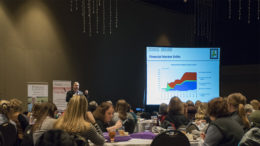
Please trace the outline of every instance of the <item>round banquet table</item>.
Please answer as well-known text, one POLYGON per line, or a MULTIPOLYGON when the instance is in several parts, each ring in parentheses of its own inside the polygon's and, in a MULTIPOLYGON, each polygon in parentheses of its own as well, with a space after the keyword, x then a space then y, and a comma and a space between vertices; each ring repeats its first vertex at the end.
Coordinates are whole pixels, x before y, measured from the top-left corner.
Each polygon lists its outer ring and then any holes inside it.
MULTIPOLYGON (((152 140, 150 139, 139 139, 133 138, 128 141, 120 142, 115 142, 113 143, 107 142, 103 145, 105 146, 150 146, 152 142, 152 140)), ((191 146, 202 146, 203 142, 204 141, 198 140, 193 140, 195 141, 190 141, 191 146)), ((92 143, 90 143, 90 146, 97 146, 92 143)))

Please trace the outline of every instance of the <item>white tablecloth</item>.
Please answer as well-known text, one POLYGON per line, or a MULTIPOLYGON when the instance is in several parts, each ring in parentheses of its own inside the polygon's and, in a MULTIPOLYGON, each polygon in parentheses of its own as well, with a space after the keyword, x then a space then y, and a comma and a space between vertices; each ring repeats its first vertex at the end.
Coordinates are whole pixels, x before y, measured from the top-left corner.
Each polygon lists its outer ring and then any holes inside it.
POLYGON ((203 144, 203 140, 198 140, 194 141, 190 141, 190 146, 202 146, 203 144))

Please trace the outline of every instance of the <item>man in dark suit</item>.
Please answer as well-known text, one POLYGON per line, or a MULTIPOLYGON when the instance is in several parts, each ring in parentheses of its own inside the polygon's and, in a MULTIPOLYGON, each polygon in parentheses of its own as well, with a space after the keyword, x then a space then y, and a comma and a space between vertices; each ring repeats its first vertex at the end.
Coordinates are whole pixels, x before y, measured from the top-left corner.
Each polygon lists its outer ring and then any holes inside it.
POLYGON ((79 82, 75 82, 74 81, 72 90, 68 91, 66 97, 66 102, 70 102, 69 101, 72 97, 74 94, 79 95, 83 95, 83 92, 79 90, 79 82))

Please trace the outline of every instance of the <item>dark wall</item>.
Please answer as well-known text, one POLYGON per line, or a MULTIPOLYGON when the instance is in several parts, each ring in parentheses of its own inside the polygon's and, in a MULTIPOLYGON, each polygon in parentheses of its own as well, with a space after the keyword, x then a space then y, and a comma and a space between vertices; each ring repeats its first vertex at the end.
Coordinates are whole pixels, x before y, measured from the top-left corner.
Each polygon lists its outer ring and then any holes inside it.
POLYGON ((238 2, 240 1, 234 1, 232 4, 231 19, 228 18, 229 14, 228 13, 228 1, 218 1, 216 2, 218 8, 216 12, 217 13, 216 18, 216 33, 215 44, 222 47, 222 65, 237 65, 256 64, 260 64, 260 22, 257 18, 257 1, 252 1, 251 5, 250 22, 248 24, 248 4, 246 1, 242 2, 241 17, 239 21, 238 16, 238 7, 239 9, 238 2))
POLYGON ((91 95, 104 100, 111 99, 113 102, 120 98, 124 98, 136 107, 142 106, 144 92, 145 74, 145 47, 149 45, 192 45, 193 41, 192 30, 192 16, 172 12, 159 7, 148 5, 142 2, 138 2, 129 0, 123 0, 119 1, 119 29, 113 29, 112 35, 109 35, 108 24, 106 24, 106 35, 94 35, 90 37, 86 34, 82 33, 82 19, 79 12, 71 13, 70 8, 69 1, 57 0, 34 1, 28 0, 18 1, 5 1, 0 4, 0 32, 1 66, 0 78, 1 76, 0 95, 1 98, 19 98, 26 103, 27 97, 26 82, 49 82, 49 96, 52 97, 52 80, 79 80, 82 90, 89 89, 91 95))
MULTIPOLYGON (((163 46, 194 46, 199 43, 194 41, 193 30, 194 19, 192 15, 173 11, 139 1, 133 0, 119 0, 119 29, 113 29, 112 35, 109 35, 109 22, 106 20, 106 35, 94 35, 90 38, 88 33, 82 33, 82 22, 81 11, 70 13, 70 0, 44 0, 40 1, 30 0, 5 0, 0 2, 0 69, 0 99, 20 98, 25 104, 27 99, 26 82, 48 82, 50 100, 52 100, 52 80, 66 80, 79 81, 81 86, 81 90, 89 89, 91 95, 101 100, 111 100, 114 102, 120 98, 125 98, 132 106, 137 107, 143 106, 143 100, 145 81, 145 47, 154 45, 163 46)), ((250 50, 252 44, 258 43, 254 46, 259 49, 259 28, 255 33, 248 25, 246 31, 236 32, 242 28, 235 29, 231 23, 227 30, 226 25, 221 19, 217 24, 216 45, 222 47, 222 63, 223 65, 221 75, 221 95, 225 96, 231 92, 243 90, 243 93, 250 98, 260 97, 258 91, 260 83, 259 76, 259 65, 249 65, 239 66, 242 64, 256 64, 259 58, 257 49, 250 50), (253 61, 247 61, 249 57, 242 58, 247 53, 252 54, 253 61), (247 70, 241 73, 241 69, 247 70), (240 46, 238 49, 233 46, 240 46), (251 78, 253 74, 256 78, 251 78), (236 45, 242 43, 244 45, 236 45)), ((108 11, 106 17, 108 21, 108 11)))

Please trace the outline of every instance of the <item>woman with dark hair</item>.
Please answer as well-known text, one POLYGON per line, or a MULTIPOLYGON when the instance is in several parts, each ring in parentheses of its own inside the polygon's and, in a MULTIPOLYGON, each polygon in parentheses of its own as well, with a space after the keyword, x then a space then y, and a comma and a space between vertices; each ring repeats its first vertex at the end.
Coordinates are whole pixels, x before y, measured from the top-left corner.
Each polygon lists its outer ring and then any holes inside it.
POLYGON ((217 98, 215 98, 211 100, 208 104, 207 113, 209 115, 212 122, 210 123, 208 128, 206 132, 206 135, 202 134, 202 138, 204 139, 204 146, 233 146, 238 145, 238 144, 244 133, 242 127, 240 127, 238 123, 229 117, 228 108, 227 102, 221 97, 217 98))
POLYGON ((186 102, 187 106, 187 117, 190 121, 195 119, 195 115, 197 111, 195 106, 193 102, 190 100, 189 100, 186 102))
POLYGON ((116 123, 117 121, 121 120, 125 129, 125 131, 130 132, 128 133, 133 133, 135 127, 135 123, 134 118, 128 111, 129 111, 129 104, 124 100, 118 100, 116 106, 115 112, 113 117, 112 119, 112 123, 116 123))
POLYGON ((89 101, 88 111, 90 111, 92 113, 95 111, 98 106, 97 102, 95 101, 91 101, 90 103, 89 101))
POLYGON ((231 118, 239 123, 242 128, 246 131, 250 128, 250 124, 245 111, 244 107, 246 103, 246 97, 240 93, 233 93, 229 95, 227 99, 228 105, 228 109, 231 114, 231 118))
POLYGON ((174 128, 172 129, 177 129, 181 126, 186 125, 189 123, 189 120, 185 117, 184 112, 184 105, 181 100, 177 97, 172 97, 168 106, 168 113, 166 117, 161 126, 166 129, 170 126, 174 128))
POLYGON ((110 130, 114 130, 118 129, 122 127, 122 123, 119 119, 114 126, 111 126, 110 123, 113 117, 114 109, 112 104, 108 102, 103 102, 102 104, 97 107, 97 108, 93 113, 93 114, 95 118, 96 122, 99 126, 103 132, 108 132, 110 130))
POLYGON ((159 117, 158 117, 161 123, 165 120, 166 116, 168 113, 167 109, 168 111, 168 105, 165 103, 161 103, 159 107, 159 117))
POLYGON ((38 112, 39 115, 36 116, 36 121, 34 125, 32 127, 33 136, 33 140, 34 144, 35 144, 39 137, 45 132, 53 128, 53 126, 56 121, 56 119, 54 119, 55 112, 57 111, 57 108, 55 104, 48 102, 44 102, 46 103, 42 103, 38 112))
POLYGON ((43 112, 41 110, 41 106, 46 104, 36 103, 35 103, 32 108, 32 110, 29 114, 28 112, 29 120, 29 124, 25 130, 24 135, 23 142, 22 140, 21 146, 34 146, 33 139, 33 133, 32 129, 34 124, 35 124, 36 120, 40 118, 39 116, 42 116, 42 113, 39 112, 43 112))

